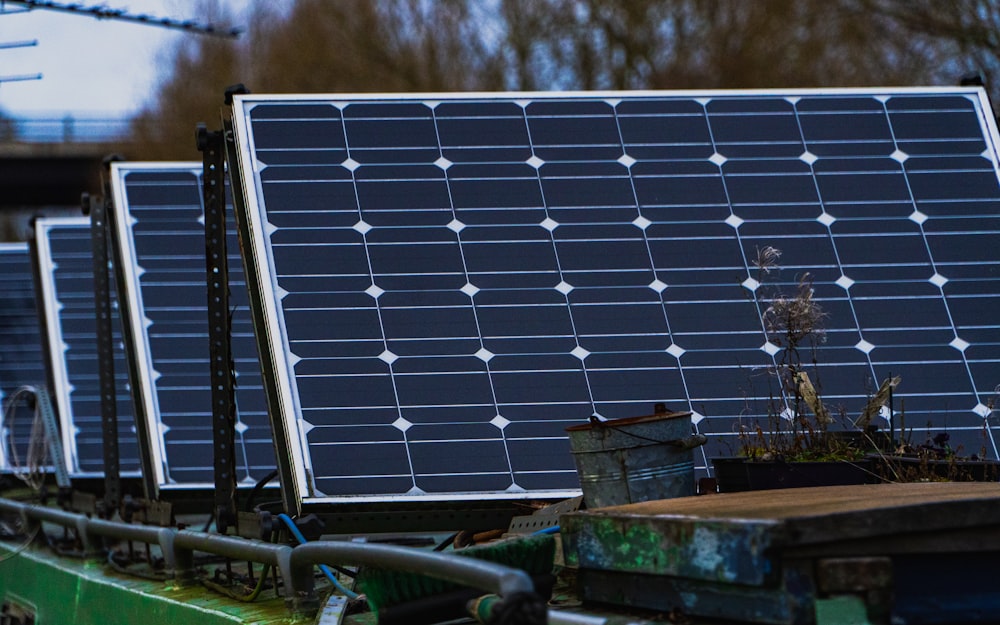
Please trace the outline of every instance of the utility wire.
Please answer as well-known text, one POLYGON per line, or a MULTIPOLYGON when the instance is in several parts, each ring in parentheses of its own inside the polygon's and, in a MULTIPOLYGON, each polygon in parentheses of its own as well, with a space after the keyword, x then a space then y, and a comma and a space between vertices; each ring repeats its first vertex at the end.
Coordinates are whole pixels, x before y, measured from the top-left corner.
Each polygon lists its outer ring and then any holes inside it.
POLYGON ((0 11, 4 11, 8 4, 23 6, 28 10, 37 9, 51 10, 80 15, 88 15, 95 18, 129 22, 178 30, 209 36, 234 39, 239 37, 244 29, 237 27, 223 27, 210 23, 200 23, 193 20, 182 20, 128 12, 127 9, 116 9, 103 5, 97 5, 85 6, 81 4, 69 4, 47 0, 0 0, 0 11))

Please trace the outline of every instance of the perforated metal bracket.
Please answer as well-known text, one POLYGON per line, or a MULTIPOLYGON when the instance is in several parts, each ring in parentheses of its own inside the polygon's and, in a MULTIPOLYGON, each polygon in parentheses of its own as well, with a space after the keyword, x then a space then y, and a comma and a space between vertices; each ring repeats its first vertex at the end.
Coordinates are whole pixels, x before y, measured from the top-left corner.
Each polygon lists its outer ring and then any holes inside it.
POLYGON ((225 200, 224 139, 221 131, 209 131, 200 124, 197 131, 197 145, 203 156, 203 193, 206 245, 212 410, 215 486, 214 501, 217 530, 222 534, 237 527, 235 433, 236 416, 234 367, 231 350, 231 325, 229 299, 229 282, 225 214, 225 200))
POLYGON ((89 213, 91 221, 91 238, 93 258, 94 292, 102 432, 103 454, 105 479, 104 512, 109 515, 119 507, 121 497, 120 462, 118 431, 117 400, 114 367, 114 349, 112 328, 107 217, 109 199, 83 195, 83 213, 89 213))
POLYGON ((551 504, 538 510, 533 514, 529 515, 517 516, 512 519, 508 529, 508 534, 530 534, 553 527, 559 526, 561 515, 579 510, 582 504, 583 497, 579 496, 551 504))

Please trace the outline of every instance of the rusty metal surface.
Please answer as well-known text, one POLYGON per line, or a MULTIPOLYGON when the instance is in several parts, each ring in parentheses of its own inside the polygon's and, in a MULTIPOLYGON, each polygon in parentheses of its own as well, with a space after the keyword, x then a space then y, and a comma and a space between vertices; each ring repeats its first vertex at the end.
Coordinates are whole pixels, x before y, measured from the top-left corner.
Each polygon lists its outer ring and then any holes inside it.
POLYGON ((563 516, 562 532, 566 564, 583 569, 612 570, 623 572, 673 576, 700 580, 760 586, 770 581, 776 568, 770 549, 772 540, 779 525, 775 521, 755 522, 720 522, 682 519, 664 523, 653 517, 623 517, 583 513, 563 516))
POLYGON ((867 623, 924 624, 962 622, 991 622, 988 609, 1000 610, 1000 591, 988 584, 970 585, 964 571, 978 570, 977 579, 989 579, 983 563, 1000 557, 1000 483, 925 483, 870 485, 737 493, 649 502, 567 514, 561 522, 566 564, 577 567, 581 594, 586 600, 663 610, 678 610, 701 617, 790 625, 816 623, 821 602, 846 597, 865 607, 867 623), (937 574, 949 576, 946 592, 937 574))
POLYGON ((580 517, 618 519, 665 529, 674 526, 708 527, 712 524, 734 529, 750 525, 768 529, 770 542, 790 546, 935 530, 954 530, 1000 524, 1000 483, 913 483, 909 484, 882 484, 745 492, 647 502, 599 509, 567 516, 567 520, 580 517))
POLYGON ((685 440, 691 437, 691 413, 675 413, 667 411, 642 417, 591 422, 567 428, 571 450, 576 465, 587 508, 594 508, 669 498, 689 496, 695 494, 692 445, 685 440))

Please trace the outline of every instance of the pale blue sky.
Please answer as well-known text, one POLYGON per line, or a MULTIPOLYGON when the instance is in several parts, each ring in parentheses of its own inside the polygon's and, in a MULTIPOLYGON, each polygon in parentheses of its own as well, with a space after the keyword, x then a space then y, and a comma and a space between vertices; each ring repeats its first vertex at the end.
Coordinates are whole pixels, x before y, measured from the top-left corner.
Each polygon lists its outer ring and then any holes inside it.
MULTIPOLYGON (((126 117, 139 108, 157 84, 158 65, 163 63, 167 51, 178 38, 198 36, 162 28, 51 11, 36 9, 29 12, 0 15, 0 43, 36 39, 38 46, 15 49, 0 49, 0 76, 43 73, 43 80, 0 83, 0 110, 14 117, 63 116, 70 114, 126 117)), ((199 19, 195 12, 196 0, 65 0, 79 2, 87 6, 100 4, 112 9, 126 9, 132 13, 184 19, 199 19)), ((236 12, 236 25, 245 27, 244 13, 251 0, 225 0, 236 12)))

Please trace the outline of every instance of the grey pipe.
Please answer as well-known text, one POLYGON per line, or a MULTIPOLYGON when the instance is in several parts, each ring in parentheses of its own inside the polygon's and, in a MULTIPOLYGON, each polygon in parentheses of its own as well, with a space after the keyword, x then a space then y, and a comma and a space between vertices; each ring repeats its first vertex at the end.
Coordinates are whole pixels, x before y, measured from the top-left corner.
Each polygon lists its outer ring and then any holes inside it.
MULTIPOLYGON (((97 536, 111 537, 160 545, 166 565, 173 569, 176 582, 183 583, 193 575, 194 551, 200 551, 236 559, 260 562, 275 566, 291 587, 286 593, 286 604, 299 614, 312 613, 318 610, 318 599, 315 593, 313 567, 317 564, 341 563, 379 566, 407 572, 421 574, 496 594, 504 598, 516 593, 534 593, 534 585, 529 575, 522 570, 477 559, 397 546, 347 542, 314 542, 293 547, 190 530, 176 530, 95 519, 57 509, 0 498, 0 511, 20 514, 25 521, 48 522, 76 529, 88 554, 92 552, 93 538, 97 536)), ((571 620, 553 621, 567 625, 591 625, 594 621, 571 620)))
POLYGON ((159 545, 168 571, 175 571, 177 567, 175 555, 174 540, 176 530, 151 526, 135 525, 99 519, 89 519, 86 529, 88 534, 159 545))
POLYGON ((193 568, 193 554, 195 550, 236 559, 260 562, 275 566, 285 579, 291 579, 293 572, 291 565, 292 547, 285 545, 225 536, 190 530, 176 531, 173 537, 173 544, 176 561, 178 581, 183 582, 193 568))
POLYGON ((4 504, 1 509, 6 511, 19 513, 26 523, 30 521, 47 522, 75 529, 82 544, 84 555, 90 557, 97 555, 97 551, 87 532, 88 520, 86 516, 35 504, 27 504, 5 500, 0 500, 4 504))
POLYGON ((291 580, 292 594, 298 600, 293 609, 302 614, 311 612, 316 602, 314 584, 313 567, 318 564, 358 564, 378 566, 406 572, 421 574, 496 594, 502 597, 521 592, 534 592, 534 585, 529 575, 522 570, 469 557, 442 554, 430 551, 396 546, 341 541, 310 542, 295 548, 291 555, 292 576, 285 579, 291 580))

